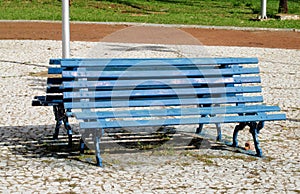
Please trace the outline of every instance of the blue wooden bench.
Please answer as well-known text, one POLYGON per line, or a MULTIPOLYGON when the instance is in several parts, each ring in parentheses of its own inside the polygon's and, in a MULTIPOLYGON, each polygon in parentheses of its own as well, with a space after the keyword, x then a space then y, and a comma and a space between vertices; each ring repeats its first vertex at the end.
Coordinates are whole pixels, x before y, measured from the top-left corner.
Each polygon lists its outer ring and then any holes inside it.
POLYGON ((50 65, 52 66, 48 68, 48 74, 46 91, 46 95, 44 96, 35 96, 33 100, 32 101, 32 106, 52 106, 53 108, 54 117, 56 122, 55 127, 55 131, 53 135, 53 139, 58 139, 59 131, 60 127, 64 124, 64 128, 66 129, 68 137, 68 146, 71 147, 72 145, 72 130, 68 120, 68 117, 66 115, 66 111, 63 104, 63 92, 62 83, 63 81, 61 73, 62 73, 62 69, 60 65, 60 60, 50 60, 50 65))
MULTIPOLYGON (((33 101, 33 106, 53 106, 56 122, 54 137, 57 138, 59 128, 63 122, 69 137, 69 146, 72 142, 72 131, 67 118, 73 116, 80 120, 80 129, 88 131, 93 131, 95 144, 97 165, 102 166, 102 160, 100 156, 100 138, 104 131, 112 128, 135 127, 180 125, 188 125, 195 124, 199 125, 194 132, 201 133, 204 124, 215 124, 217 129, 217 140, 222 140, 221 123, 237 123, 233 133, 233 146, 238 146, 237 136, 239 131, 249 126, 254 142, 257 156, 262 156, 257 135, 264 126, 264 121, 284 120, 286 115, 274 112, 280 111, 279 107, 264 105, 261 90, 258 63, 257 58, 195 58, 191 59, 179 58, 167 59, 52 59, 49 64, 59 65, 48 69, 49 74, 55 74, 56 78, 48 78, 46 96, 37 96, 33 101)), ((81 152, 85 143, 81 140, 81 152)))
POLYGON ((249 125, 255 146, 257 156, 262 156, 262 151, 259 145, 258 133, 264 126, 264 121, 285 120, 285 114, 275 113, 281 110, 276 106, 270 106, 264 105, 261 91, 259 71, 257 58, 166 58, 162 59, 67 59, 59 60, 62 70, 63 84, 62 82, 64 107, 67 116, 75 116, 80 122, 81 130, 93 130, 96 149, 96 157, 97 165, 102 166, 102 161, 99 148, 100 138, 104 131, 113 128, 180 125, 189 125, 196 124, 200 126, 194 132, 201 133, 204 124, 216 124, 217 130, 217 140, 222 140, 221 123, 238 123, 233 130, 233 146, 238 146, 237 136, 239 131, 249 125))

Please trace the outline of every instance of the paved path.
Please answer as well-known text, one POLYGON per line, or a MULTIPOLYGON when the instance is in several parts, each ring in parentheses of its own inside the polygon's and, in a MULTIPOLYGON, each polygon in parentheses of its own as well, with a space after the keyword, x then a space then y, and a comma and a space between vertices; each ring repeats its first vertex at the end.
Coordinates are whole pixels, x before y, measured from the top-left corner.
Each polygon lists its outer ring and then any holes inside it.
MULTIPOLYGON (((299 93, 300 51, 296 50, 238 47, 203 46, 135 44, 121 43, 71 42, 72 55, 78 57, 163 57, 189 56, 236 57, 258 57, 260 61, 264 100, 268 105, 279 105, 283 112, 287 113, 288 121, 268 122, 260 134, 261 146, 267 158, 261 159, 238 153, 228 147, 215 144, 213 140, 204 141, 199 149, 190 151, 167 149, 160 151, 127 153, 129 152, 115 153, 107 152, 103 154, 105 168, 98 168, 89 163, 93 155, 89 155, 85 158, 79 156, 77 151, 72 156, 63 151, 58 151, 56 142, 46 140, 53 134, 54 120, 51 107, 31 107, 32 96, 43 95, 46 79, 43 75, 47 68, 49 58, 59 58, 61 54, 61 46, 59 41, 49 41, 3 40, 0 44, 0 96, 1 105, 0 132, 0 193, 133 193, 299 193, 300 183, 299 131, 300 113, 299 93)), ((233 126, 224 124, 224 138, 230 140, 233 126)), ((250 134, 246 131, 240 134, 239 139, 241 144, 251 139, 250 134)), ((76 121, 72 120, 75 132, 79 133, 76 121)), ((214 135, 216 131, 207 129, 207 133, 214 135)))
MULTIPOLYGON (((131 23, 115 23, 111 24, 103 23, 71 23, 71 40, 76 41, 95 41, 93 42, 104 41, 122 42, 139 43, 179 44, 193 44, 200 44, 212 46, 245 46, 267 48, 277 48, 300 49, 300 30, 271 29, 271 30, 252 28, 236 28, 222 27, 194 26, 170 25, 155 25, 131 23)), ((61 23, 55 22, 30 22, 26 21, 10 22, 0 21, 0 39, 8 39, 53 40, 61 40, 61 23)))

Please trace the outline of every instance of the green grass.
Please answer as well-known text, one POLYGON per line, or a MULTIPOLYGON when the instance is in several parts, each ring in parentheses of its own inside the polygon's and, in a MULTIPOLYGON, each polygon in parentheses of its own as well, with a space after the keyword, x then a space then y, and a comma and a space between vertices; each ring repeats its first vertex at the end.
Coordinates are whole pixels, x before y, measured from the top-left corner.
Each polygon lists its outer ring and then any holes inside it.
MULTIPOLYGON (((254 21, 260 13, 260 0, 73 0, 70 10, 70 17, 72 21, 87 21, 110 22, 135 22, 169 24, 187 24, 204 25, 227 26, 267 27, 278 28, 293 28, 300 29, 300 21, 281 21, 273 19, 266 21, 254 21)), ((33 20, 61 20, 61 0, 0 0, 0 19, 9 19, 16 20, 20 19, 33 20)), ((274 18, 278 11, 279 0, 267 0, 267 14, 269 18, 274 18)), ((288 0, 289 13, 300 15, 300 0, 288 0)))

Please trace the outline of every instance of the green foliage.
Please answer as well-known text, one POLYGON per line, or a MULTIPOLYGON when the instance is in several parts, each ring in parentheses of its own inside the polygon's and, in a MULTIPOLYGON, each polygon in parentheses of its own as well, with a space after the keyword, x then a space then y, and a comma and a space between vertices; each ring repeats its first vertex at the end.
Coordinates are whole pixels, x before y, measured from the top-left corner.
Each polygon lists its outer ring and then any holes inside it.
MULTIPOLYGON (((262 22, 255 21, 260 11, 260 1, 256 0, 166 0, 72 0, 70 14, 71 21, 88 21, 111 22, 134 22, 153 23, 176 24, 214 25, 217 26, 238 26, 261 27, 292 28, 300 29, 300 21, 281 21, 273 19, 262 22)), ((0 19, 15 19, 38 20, 61 20, 61 0, 0 0, 0 19)), ((269 18, 273 18, 277 13, 279 4, 279 0, 268 0, 267 11, 269 18)), ((300 15, 300 7, 299 0, 288 0, 289 13, 300 15)))

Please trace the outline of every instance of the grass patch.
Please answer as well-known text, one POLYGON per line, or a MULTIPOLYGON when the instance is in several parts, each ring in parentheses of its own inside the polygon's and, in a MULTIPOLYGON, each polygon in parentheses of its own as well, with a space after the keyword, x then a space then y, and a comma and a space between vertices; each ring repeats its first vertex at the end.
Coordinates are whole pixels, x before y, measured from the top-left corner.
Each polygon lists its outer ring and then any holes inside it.
POLYGON ((71 180, 67 178, 58 178, 53 181, 61 183, 65 182, 69 182, 71 180))
POLYGON ((204 154, 198 154, 190 151, 187 151, 182 153, 184 156, 189 156, 194 158, 199 161, 204 163, 206 165, 210 166, 214 165, 214 161, 210 159, 212 159, 214 158, 210 155, 204 154))
POLYGON ((263 161, 268 162, 270 162, 276 159, 276 158, 268 156, 264 158, 263 157, 263 161))
POLYGON ((41 161, 43 162, 42 163, 48 164, 48 165, 52 163, 53 163, 53 161, 45 159, 41 161))
POLYGON ((29 72, 29 76, 38 77, 48 77, 48 71, 43 71, 39 72, 29 72))
MULTIPOLYGON (((71 184, 69 184, 69 187, 74 188, 80 185, 77 184, 75 183, 71 184)), ((75 193, 75 192, 74 191, 74 193, 75 193)))
POLYGON ((94 155, 88 154, 81 154, 76 158, 79 158, 77 159, 81 161, 96 162, 95 155, 93 154, 94 155))
POLYGON ((40 72, 29 72, 29 76, 38 77, 42 77, 57 78, 61 78, 61 75, 59 74, 48 74, 48 71, 42 71, 40 72))
MULTIPOLYGON (((70 13, 70 17, 72 21, 88 21, 111 22, 140 22, 144 23, 177 24, 211 25, 222 26, 235 26, 285 28, 293 28, 300 29, 299 21, 287 21, 271 20, 260 22, 254 20, 259 15, 260 9, 260 1, 254 0, 229 0, 225 1, 221 0, 166 0, 162 1, 150 0, 145 1, 143 0, 75 0, 71 2, 70 13)), ((0 19, 10 19, 15 20, 19 19, 34 20, 61 20, 61 1, 45 0, 0 0, 0 19)), ((269 0, 267 3, 267 14, 269 18, 274 18, 277 13, 279 4, 278 0, 269 0)), ((300 8, 299 1, 295 0, 289 0, 288 5, 290 14, 300 14, 300 8)))
POLYGON ((207 165, 215 165, 214 159, 223 158, 221 159, 232 160, 243 160, 245 162, 251 162, 259 160, 256 157, 240 155, 214 155, 200 154, 189 151, 182 153, 185 156, 190 156, 194 158, 199 161, 200 161, 206 164, 207 165))
POLYGON ((205 165, 211 166, 214 165, 214 161, 212 160, 211 159, 208 155, 193 155, 193 157, 197 159, 197 160, 202 162, 206 164, 205 165))
POLYGON ((145 164, 145 162, 135 161, 129 161, 128 164, 132 166, 135 165, 133 166, 137 166, 145 164))
POLYGON ((151 155, 156 156, 173 156, 177 154, 176 150, 174 149, 174 145, 164 144, 162 145, 157 149, 154 149, 151 154, 151 155))

